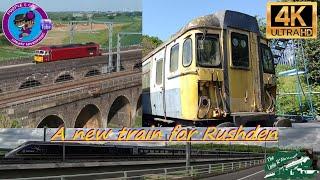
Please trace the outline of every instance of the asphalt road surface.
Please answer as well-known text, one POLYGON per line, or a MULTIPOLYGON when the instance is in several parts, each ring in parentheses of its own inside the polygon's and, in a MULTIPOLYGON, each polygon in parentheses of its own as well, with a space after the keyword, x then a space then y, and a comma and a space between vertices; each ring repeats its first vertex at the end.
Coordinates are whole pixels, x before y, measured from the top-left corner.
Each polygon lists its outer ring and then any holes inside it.
MULTIPOLYGON (((212 177, 203 179, 201 180, 264 180, 265 173, 264 170, 264 166, 256 166, 258 167, 253 167, 248 169, 235 172, 212 177)), ((320 180, 320 174, 318 174, 316 178, 318 180, 320 180)))
POLYGON ((265 175, 264 170, 263 171, 264 166, 256 166, 258 167, 253 167, 248 169, 235 172, 221 175, 208 178, 202 179, 205 180, 261 180, 259 179, 263 180, 265 175))

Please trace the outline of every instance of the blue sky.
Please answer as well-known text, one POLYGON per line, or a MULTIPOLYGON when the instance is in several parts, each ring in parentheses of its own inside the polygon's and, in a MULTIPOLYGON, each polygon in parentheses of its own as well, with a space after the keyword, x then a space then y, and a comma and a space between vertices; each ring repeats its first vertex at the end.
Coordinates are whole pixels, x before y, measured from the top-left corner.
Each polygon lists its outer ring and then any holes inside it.
POLYGON ((5 11, 13 5, 14 3, 26 1, 27 2, 31 2, 35 3, 41 7, 46 11, 117 11, 130 10, 141 11, 142 7, 142 0, 1 0, 0 3, 0 11, 5 11))
POLYGON ((163 40, 167 40, 170 36, 177 32, 177 31, 191 20, 199 16, 210 14, 217 11, 222 10, 233 10, 242 12, 248 14, 253 15, 257 15, 260 17, 266 17, 266 4, 269 0, 143 0, 143 34, 149 35, 156 36, 163 40))

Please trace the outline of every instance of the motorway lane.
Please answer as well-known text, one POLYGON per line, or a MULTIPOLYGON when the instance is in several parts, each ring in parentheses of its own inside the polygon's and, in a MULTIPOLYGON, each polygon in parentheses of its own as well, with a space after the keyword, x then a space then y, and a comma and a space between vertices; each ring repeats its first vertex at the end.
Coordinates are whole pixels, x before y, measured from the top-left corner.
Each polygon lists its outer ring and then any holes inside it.
POLYGON ((318 121, 309 121, 311 122, 303 123, 294 123, 292 124, 293 128, 320 128, 320 122, 318 121))
MULTIPOLYGON (((135 160, 117 159, 112 159, 108 161, 104 161, 76 160, 77 161, 68 160, 65 162, 43 162, 37 163, 11 164, 0 164, 0 179, 9 178, 20 178, 35 177, 46 176, 69 175, 77 175, 85 173, 94 173, 117 172, 121 171, 120 176, 123 177, 123 171, 134 171, 138 170, 138 172, 132 173, 127 174, 131 176, 135 174, 136 175, 140 175, 148 173, 159 173, 159 168, 162 174, 164 168, 175 168, 180 167, 179 170, 185 169, 185 158, 175 159, 168 159, 164 158, 159 160, 152 158, 150 158, 154 160, 146 159, 135 160), (19 169, 19 173, 17 173, 17 169, 19 169)), ((191 164, 194 165, 198 165, 212 163, 228 162, 230 159, 223 160, 214 158, 215 159, 208 158, 206 159, 200 158, 192 161, 191 164)), ((85 179, 95 179, 94 176, 82 178, 85 179)), ((102 177, 98 179, 106 179, 106 177, 102 177)))
MULTIPOLYGON (((264 180, 265 173, 264 170, 264 166, 256 166, 258 167, 254 167, 247 169, 243 170, 217 176, 201 179, 202 180, 264 180)), ((320 174, 318 174, 316 178, 318 180, 320 180, 320 174)))
POLYGON ((264 166, 256 166, 258 167, 253 167, 248 169, 235 172, 221 175, 208 178, 202 179, 203 180, 261 180, 259 179, 263 180, 265 175, 264 169, 263 171, 264 166))

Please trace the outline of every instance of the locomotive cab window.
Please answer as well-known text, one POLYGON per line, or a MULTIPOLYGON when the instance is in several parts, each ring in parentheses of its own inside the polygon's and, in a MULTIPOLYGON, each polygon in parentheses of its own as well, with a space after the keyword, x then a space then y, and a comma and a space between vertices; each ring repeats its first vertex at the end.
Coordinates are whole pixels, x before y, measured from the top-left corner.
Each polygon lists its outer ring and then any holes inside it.
POLYGON ((174 45, 171 49, 170 54, 170 72, 174 72, 178 69, 179 53, 179 44, 174 45))
POLYGON ((231 47, 232 53, 232 66, 234 67, 248 69, 249 67, 249 53, 248 40, 248 36, 244 34, 241 34, 232 32, 231 35, 231 43, 232 49, 231 47))
POLYGON ((157 85, 161 85, 162 83, 163 73, 162 75, 163 71, 163 58, 159 59, 156 63, 156 83, 157 85))
POLYGON ((220 51, 219 41, 217 36, 209 35, 204 35, 200 34, 198 35, 197 36, 197 66, 206 67, 219 67, 221 66, 220 51))
POLYGON ((87 48, 88 51, 93 52, 96 50, 96 47, 91 47, 87 48))
POLYGON ((50 54, 46 51, 40 50, 36 50, 35 53, 37 55, 47 55, 50 54))
POLYGON ((263 70, 266 74, 267 73, 275 74, 275 70, 274 65, 273 57, 272 53, 270 49, 267 45, 263 44, 261 44, 261 54, 262 58, 263 70))
POLYGON ((183 48, 183 57, 182 55, 183 61, 183 66, 185 67, 190 66, 190 65, 192 62, 192 40, 189 38, 188 38, 184 41, 183 48))

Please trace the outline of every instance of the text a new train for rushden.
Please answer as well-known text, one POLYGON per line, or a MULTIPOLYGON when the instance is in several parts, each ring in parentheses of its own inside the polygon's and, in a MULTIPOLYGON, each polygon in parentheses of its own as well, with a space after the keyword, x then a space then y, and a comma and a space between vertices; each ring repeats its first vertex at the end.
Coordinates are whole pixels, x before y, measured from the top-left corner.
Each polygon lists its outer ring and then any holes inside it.
POLYGON ((179 125, 172 128, 130 128, 124 127, 120 129, 116 128, 108 128, 102 129, 98 128, 88 129, 68 129, 68 131, 73 131, 67 134, 65 131, 64 127, 57 130, 51 138, 51 141, 121 141, 176 141, 195 141, 199 142, 218 141, 278 141, 278 128, 262 127, 258 126, 253 128, 244 128, 243 126, 237 127, 228 128, 210 127, 203 128, 195 127, 190 127, 186 128, 179 125))

